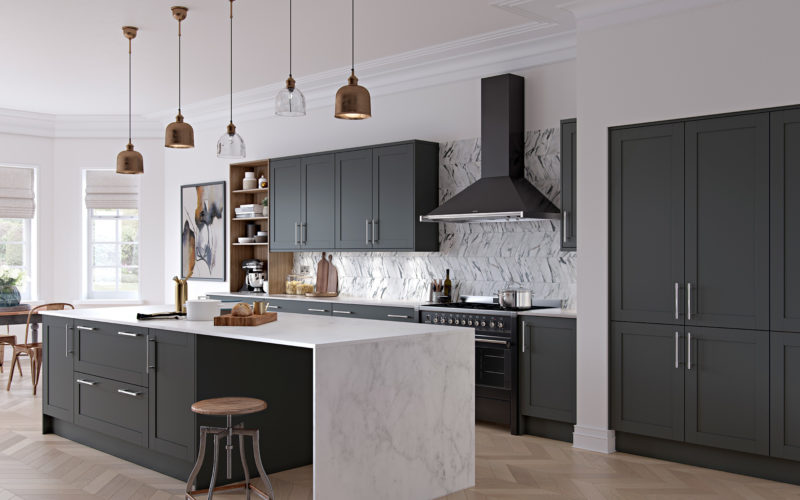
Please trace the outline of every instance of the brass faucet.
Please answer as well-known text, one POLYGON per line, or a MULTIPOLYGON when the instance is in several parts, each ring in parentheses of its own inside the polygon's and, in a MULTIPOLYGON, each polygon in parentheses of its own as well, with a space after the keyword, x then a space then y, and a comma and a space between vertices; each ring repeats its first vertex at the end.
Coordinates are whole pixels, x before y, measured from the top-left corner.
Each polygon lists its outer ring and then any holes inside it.
POLYGON ((181 313, 186 313, 186 308, 185 304, 188 298, 188 284, 187 279, 181 279, 174 275, 173 279, 176 283, 175 288, 175 311, 181 313))

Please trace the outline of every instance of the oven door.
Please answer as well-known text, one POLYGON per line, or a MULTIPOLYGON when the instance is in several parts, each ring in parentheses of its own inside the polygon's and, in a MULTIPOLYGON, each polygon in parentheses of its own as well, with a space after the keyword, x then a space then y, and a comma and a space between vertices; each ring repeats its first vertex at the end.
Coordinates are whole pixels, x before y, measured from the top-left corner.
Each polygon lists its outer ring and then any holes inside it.
POLYGON ((512 358, 511 343, 508 339, 485 336, 476 336, 475 342, 476 370, 476 386, 480 386, 492 388, 510 390, 512 379, 512 358))

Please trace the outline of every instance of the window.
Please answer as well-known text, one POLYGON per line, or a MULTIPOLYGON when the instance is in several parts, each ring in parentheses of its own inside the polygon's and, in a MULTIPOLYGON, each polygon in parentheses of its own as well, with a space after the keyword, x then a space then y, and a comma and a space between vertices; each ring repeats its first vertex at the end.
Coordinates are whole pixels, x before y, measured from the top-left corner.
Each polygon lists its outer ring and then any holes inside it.
POLYGON ((139 298, 139 218, 137 209, 112 209, 90 208, 88 212, 88 250, 89 257, 88 294, 90 298, 139 298))
POLYGON ((0 265, 14 269, 20 269, 25 274, 22 282, 18 287, 23 300, 32 300, 32 282, 31 249, 31 219, 13 218, 0 218, 0 265))

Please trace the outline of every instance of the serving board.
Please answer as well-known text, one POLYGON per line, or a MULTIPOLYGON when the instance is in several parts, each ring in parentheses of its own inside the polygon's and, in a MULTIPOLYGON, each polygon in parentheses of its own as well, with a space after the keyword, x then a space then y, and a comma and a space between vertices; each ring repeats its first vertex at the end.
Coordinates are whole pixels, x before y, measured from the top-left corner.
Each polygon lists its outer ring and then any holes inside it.
POLYGON ((255 314, 251 316, 242 317, 229 314, 214 317, 214 326, 256 326, 272 322, 277 320, 277 312, 268 312, 260 315, 255 314))

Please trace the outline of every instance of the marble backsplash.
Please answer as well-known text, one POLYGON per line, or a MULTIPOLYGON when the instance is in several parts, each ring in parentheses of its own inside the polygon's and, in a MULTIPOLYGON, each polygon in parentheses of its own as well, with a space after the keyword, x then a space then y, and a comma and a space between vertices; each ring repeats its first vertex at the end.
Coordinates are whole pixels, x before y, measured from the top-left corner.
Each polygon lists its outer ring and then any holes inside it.
MULTIPOLYGON (((440 252, 334 252, 334 261, 339 273, 341 295, 390 299, 427 300, 430 282, 434 278, 444 278, 446 269, 450 269, 452 281, 459 286, 459 294, 491 295, 501 288, 519 286, 532 289, 535 299, 561 299, 567 308, 576 308, 576 253, 560 251, 560 223, 556 221, 529 221, 512 223, 440 224, 440 252)), ((560 207, 560 128, 549 128, 525 133, 525 177, 556 205, 560 207)), ((480 177, 480 138, 441 143, 439 178, 440 202, 444 202, 480 177)), ((295 273, 307 265, 313 273, 320 258, 320 252, 295 252, 294 265, 295 273)))

